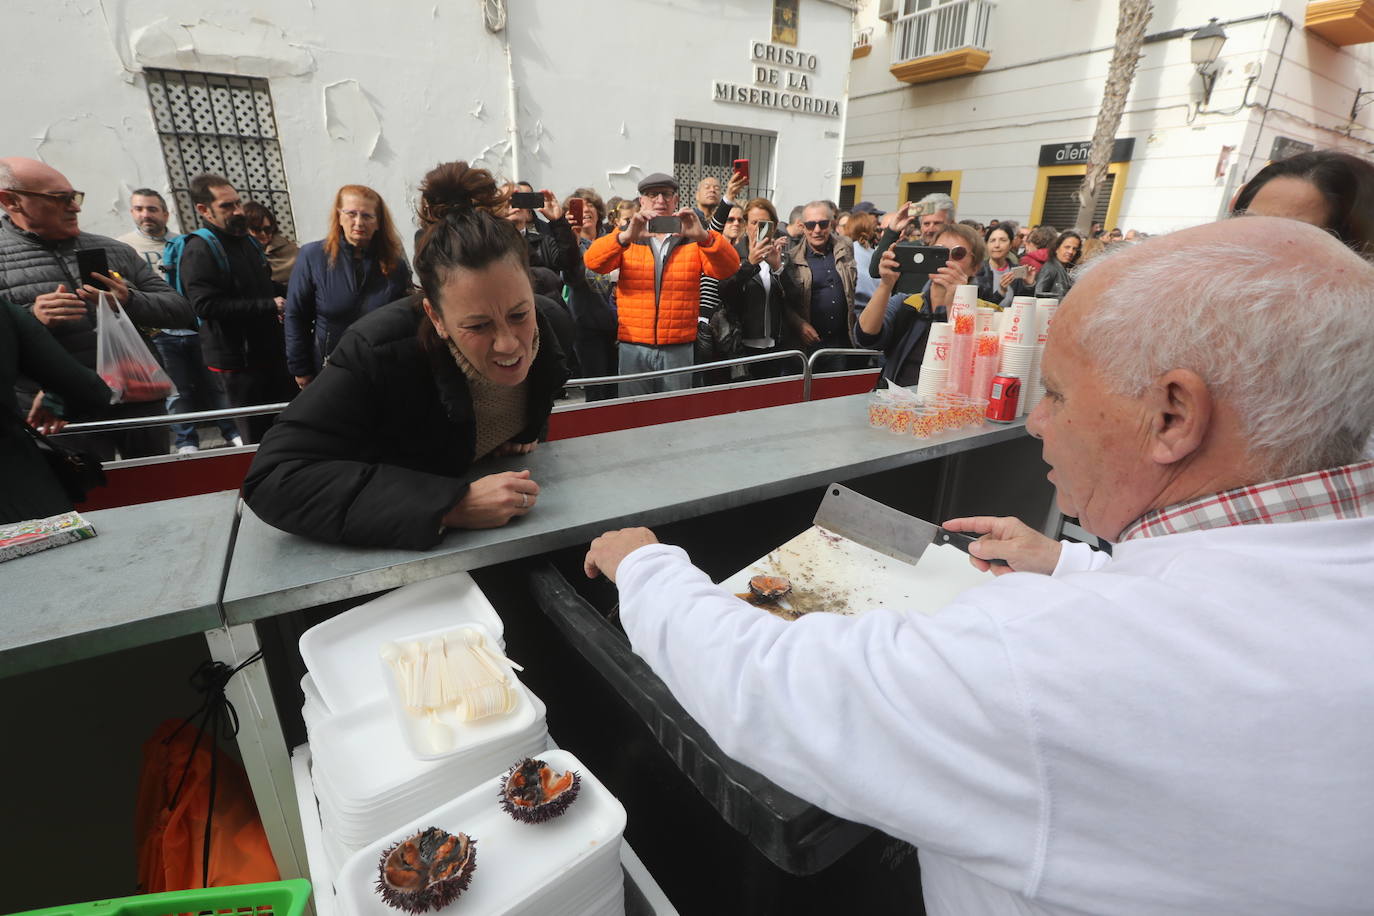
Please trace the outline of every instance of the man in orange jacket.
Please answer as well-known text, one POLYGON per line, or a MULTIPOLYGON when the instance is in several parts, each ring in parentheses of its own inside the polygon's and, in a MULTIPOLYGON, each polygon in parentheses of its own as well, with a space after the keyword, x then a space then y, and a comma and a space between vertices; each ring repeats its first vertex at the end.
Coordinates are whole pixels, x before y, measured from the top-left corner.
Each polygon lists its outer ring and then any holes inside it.
MULTIPOLYGON (((639 182, 640 210, 630 220, 627 228, 598 238, 584 253, 586 268, 603 274, 620 269, 617 291, 620 375, 662 369, 692 366, 699 314, 701 274, 721 279, 731 277, 739 267, 739 253, 718 234, 704 227, 691 207, 679 209, 679 184, 670 174, 652 173, 639 182), (677 231, 650 233, 649 222, 655 217, 674 217, 679 221, 677 231)), ((691 385, 690 373, 675 376, 620 384, 619 395, 624 396, 688 389, 691 385)))

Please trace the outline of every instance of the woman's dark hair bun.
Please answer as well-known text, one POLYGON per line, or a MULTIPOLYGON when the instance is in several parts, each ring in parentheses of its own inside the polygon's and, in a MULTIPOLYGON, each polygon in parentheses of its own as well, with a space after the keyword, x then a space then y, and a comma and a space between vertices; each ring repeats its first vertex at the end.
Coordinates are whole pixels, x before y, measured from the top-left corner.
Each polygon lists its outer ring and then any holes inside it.
POLYGON ((509 192, 499 187, 493 175, 487 169, 475 168, 462 161, 439 164, 427 174, 421 183, 418 215, 422 226, 428 226, 448 218, 476 210, 497 211, 509 200, 509 192))

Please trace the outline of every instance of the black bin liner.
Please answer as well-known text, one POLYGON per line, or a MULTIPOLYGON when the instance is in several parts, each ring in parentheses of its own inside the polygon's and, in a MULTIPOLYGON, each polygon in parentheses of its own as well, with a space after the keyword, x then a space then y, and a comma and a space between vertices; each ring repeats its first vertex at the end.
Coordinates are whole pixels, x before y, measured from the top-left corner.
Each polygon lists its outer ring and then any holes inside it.
POLYGON ((528 583, 538 605, 564 636, 638 715, 675 763, 731 827, 748 837, 753 846, 777 867, 792 875, 810 875, 829 867, 873 832, 871 828, 834 816, 780 788, 762 775, 727 756, 677 701, 660 678, 631 649, 626 636, 577 593, 552 563, 538 563, 531 569, 528 583))

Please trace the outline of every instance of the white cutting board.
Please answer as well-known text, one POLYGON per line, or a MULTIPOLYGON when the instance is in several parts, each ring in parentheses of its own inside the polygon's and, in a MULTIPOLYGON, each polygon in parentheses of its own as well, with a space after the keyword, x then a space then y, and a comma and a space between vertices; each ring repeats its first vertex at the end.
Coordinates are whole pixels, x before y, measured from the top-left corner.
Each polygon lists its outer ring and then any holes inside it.
POLYGON ((933 614, 966 590, 993 579, 991 573, 980 572, 972 566, 967 555, 949 545, 930 545, 916 566, 886 556, 815 525, 720 583, 723 587, 736 594, 747 593, 749 579, 760 574, 786 577, 793 585, 793 594, 776 602, 786 617, 817 610, 856 615, 877 607, 933 614))

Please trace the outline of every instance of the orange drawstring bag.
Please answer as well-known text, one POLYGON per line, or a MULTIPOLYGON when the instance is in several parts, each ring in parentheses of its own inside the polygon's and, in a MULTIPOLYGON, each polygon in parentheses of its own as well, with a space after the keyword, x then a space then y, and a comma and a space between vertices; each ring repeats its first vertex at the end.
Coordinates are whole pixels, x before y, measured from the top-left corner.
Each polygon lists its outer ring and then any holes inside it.
POLYGON ((232 669, 222 663, 206 662, 192 680, 208 696, 201 709, 186 719, 164 721, 145 744, 134 828, 138 854, 138 887, 141 894, 276 881, 280 878, 243 768, 217 748, 219 739, 237 734, 237 716, 222 690, 230 677, 255 657, 232 669))

